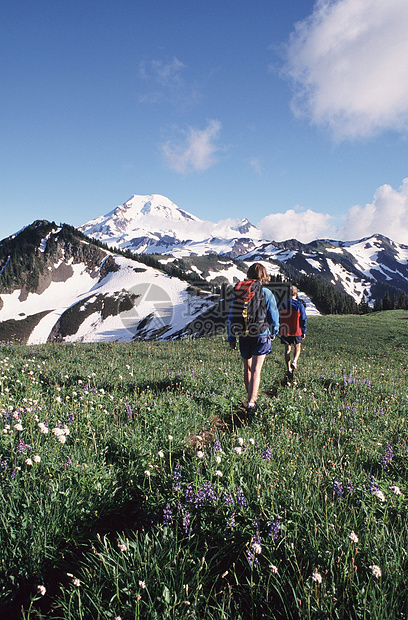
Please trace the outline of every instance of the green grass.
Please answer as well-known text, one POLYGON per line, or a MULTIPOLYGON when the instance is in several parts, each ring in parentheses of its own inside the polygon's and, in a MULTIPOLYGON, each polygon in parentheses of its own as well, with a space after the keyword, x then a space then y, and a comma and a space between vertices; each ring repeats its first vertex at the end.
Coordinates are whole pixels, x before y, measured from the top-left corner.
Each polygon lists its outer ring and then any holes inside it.
POLYGON ((363 316, 329 316, 310 319, 295 381, 288 385, 284 377, 283 345, 276 341, 263 369, 258 418, 248 424, 241 405, 244 395, 240 355, 229 348, 224 337, 161 343, 23 346, 4 345, 0 352, 0 405, 2 416, 0 447, 0 523, 0 608, 7 618, 41 619, 228 618, 407 618, 406 590, 408 541, 407 498, 407 312, 393 311, 363 316))

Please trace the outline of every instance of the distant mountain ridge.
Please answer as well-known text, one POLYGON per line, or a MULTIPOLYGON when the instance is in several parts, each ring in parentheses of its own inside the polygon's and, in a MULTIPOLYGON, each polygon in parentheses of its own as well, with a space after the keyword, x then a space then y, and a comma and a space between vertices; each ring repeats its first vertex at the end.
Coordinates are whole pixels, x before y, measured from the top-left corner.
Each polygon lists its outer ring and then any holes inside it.
POLYGON ((379 234, 361 240, 345 242, 327 239, 319 239, 307 244, 291 239, 281 242, 262 239, 261 233, 247 220, 213 223, 200 220, 161 196, 134 196, 123 205, 77 229, 69 225, 39 220, 0 242, 0 342, 10 339, 31 344, 57 340, 65 342, 128 341, 136 339, 168 339, 209 334, 224 329, 233 284, 244 278, 250 263, 261 261, 272 276, 271 288, 280 296, 289 280, 297 284, 309 315, 367 311, 385 297, 383 308, 394 307, 407 308, 408 278, 408 246, 396 243, 379 234))
POLYGON ((309 243, 302 243, 293 238, 283 242, 263 239, 261 232, 246 219, 234 223, 230 221, 213 224, 200 220, 188 212, 181 210, 168 199, 159 195, 153 194, 149 196, 135 195, 125 203, 108 214, 79 227, 82 232, 111 246, 130 250, 135 253, 166 254, 177 260, 193 257, 216 255, 243 261, 265 260, 274 272, 280 264, 280 273, 287 276, 291 269, 298 273, 316 277, 327 284, 331 284, 339 291, 351 296, 357 303, 366 302, 373 305, 375 299, 381 298, 389 289, 393 294, 401 290, 408 294, 408 246, 396 243, 380 234, 354 241, 339 241, 328 239, 319 239, 309 243))

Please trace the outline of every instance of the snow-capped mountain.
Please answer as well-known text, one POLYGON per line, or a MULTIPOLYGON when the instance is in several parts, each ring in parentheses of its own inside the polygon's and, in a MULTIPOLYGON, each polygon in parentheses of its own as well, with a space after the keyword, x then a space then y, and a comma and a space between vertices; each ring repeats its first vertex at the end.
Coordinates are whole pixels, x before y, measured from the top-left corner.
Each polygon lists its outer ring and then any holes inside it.
POLYGON ((193 255, 234 252, 235 243, 243 237, 247 240, 246 251, 254 247, 254 241, 260 241, 261 232, 246 219, 238 221, 228 220, 216 224, 202 220, 175 205, 171 200, 158 194, 150 195, 135 195, 112 211, 80 226, 79 230, 88 236, 120 249, 128 249, 134 252, 155 254, 168 253, 174 254, 180 249, 181 255, 189 254, 193 255))

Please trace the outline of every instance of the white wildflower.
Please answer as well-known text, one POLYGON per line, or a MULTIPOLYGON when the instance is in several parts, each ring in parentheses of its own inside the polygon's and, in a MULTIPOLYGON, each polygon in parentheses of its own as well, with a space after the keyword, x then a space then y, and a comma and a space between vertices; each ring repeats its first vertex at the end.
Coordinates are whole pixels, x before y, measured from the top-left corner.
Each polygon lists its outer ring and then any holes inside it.
POLYGON ((271 571, 273 574, 277 574, 278 573, 278 569, 275 565, 271 564, 269 567, 271 571))
POLYGON ((145 470, 144 472, 145 476, 150 477, 151 474, 149 470, 145 470))
POLYGON ((173 437, 170 433, 168 436, 168 440, 171 441, 173 440, 173 437))
POLYGON ((205 456, 204 455, 203 451, 198 451, 197 453, 197 457, 200 459, 201 459, 205 456))
POLYGON ((395 485, 393 485, 390 487, 393 492, 398 496, 402 495, 402 493, 399 487, 395 485))
POLYGON ((223 474, 220 470, 216 470, 215 475, 219 477, 222 477, 223 475, 223 474))
POLYGON ((164 452, 160 450, 158 453, 158 455, 160 458, 164 458, 164 452))
POLYGON ((143 589, 147 588, 146 587, 146 585, 144 581, 140 580, 139 581, 139 586, 143 589))
POLYGON ((39 455, 35 455, 33 458, 33 461, 37 463, 40 463, 41 461, 41 457, 39 455))
POLYGON ((242 452, 242 448, 239 446, 235 447, 233 449, 236 453, 240 455, 242 452))
POLYGON ((46 590, 45 586, 41 585, 38 585, 37 588, 38 591, 41 596, 44 596, 46 594, 46 590))
POLYGON ((121 552, 125 552, 127 549, 126 545, 120 543, 119 542, 118 547, 121 552))
POLYGON ((322 577, 320 573, 316 571, 312 574, 312 580, 317 583, 322 583, 322 577))
POLYGON ((349 535, 348 537, 352 542, 357 543, 358 543, 358 536, 356 535, 354 531, 352 531, 349 535))
POLYGON ((383 492, 379 490, 377 490, 373 492, 373 495, 378 498, 381 502, 383 502, 385 501, 385 497, 383 492))
POLYGON ((242 437, 238 437, 240 438, 237 438, 237 441, 240 446, 242 446, 244 442, 244 439, 242 437))
POLYGON ((15 430, 19 431, 23 431, 23 427, 21 423, 18 423, 14 425, 15 430))
POLYGON ((377 565, 372 565, 368 568, 370 568, 374 577, 378 579, 379 578, 383 575, 382 574, 380 567, 377 565))
POLYGON ((26 464, 30 466, 34 465, 33 464, 33 462, 31 458, 27 458, 25 461, 26 464))
POLYGON ((63 444, 65 444, 66 440, 66 436, 65 435, 61 435, 58 437, 58 441, 63 444))
POLYGON ((217 455, 215 458, 216 463, 219 464, 220 464, 222 459, 221 460, 221 456, 217 455))

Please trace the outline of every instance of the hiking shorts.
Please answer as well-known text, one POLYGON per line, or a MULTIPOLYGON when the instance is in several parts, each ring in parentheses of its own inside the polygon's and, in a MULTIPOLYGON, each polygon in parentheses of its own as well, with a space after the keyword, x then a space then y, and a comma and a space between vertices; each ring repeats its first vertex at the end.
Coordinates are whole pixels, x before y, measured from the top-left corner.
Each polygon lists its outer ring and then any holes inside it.
POLYGON ((290 345, 291 344, 297 344, 301 343, 302 337, 300 336, 287 336, 282 335, 280 338, 281 342, 284 344, 290 345))
POLYGON ((260 335, 258 336, 241 336, 239 339, 239 346, 241 357, 244 359, 249 359, 253 356, 257 356, 266 355, 271 352, 271 339, 270 335, 260 335))

